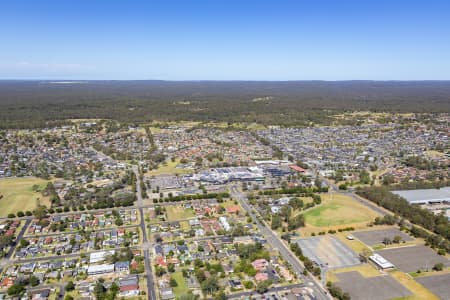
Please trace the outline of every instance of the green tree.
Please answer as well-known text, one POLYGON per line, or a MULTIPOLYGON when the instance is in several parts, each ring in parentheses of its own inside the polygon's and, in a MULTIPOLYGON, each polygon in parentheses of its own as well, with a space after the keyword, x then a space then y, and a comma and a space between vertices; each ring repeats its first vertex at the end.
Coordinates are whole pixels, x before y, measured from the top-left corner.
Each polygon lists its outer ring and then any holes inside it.
POLYGON ((219 289, 218 281, 216 277, 214 276, 212 276, 208 278, 201 283, 201 288, 204 293, 208 294, 212 294, 219 289))
POLYGON ((32 287, 39 285, 39 280, 36 276, 32 275, 31 277, 30 275, 29 281, 31 286, 34 286, 32 287))
POLYGON ((442 271, 444 268, 444 264, 442 263, 436 263, 433 268, 433 270, 438 271, 442 271))
POLYGON ((8 288, 7 292, 9 296, 18 296, 24 292, 25 290, 24 286, 20 284, 13 284, 12 286, 8 288))
POLYGON ((257 284, 256 289, 257 292, 261 294, 267 292, 268 288, 271 286, 272 282, 271 280, 266 280, 257 284))
POLYGON ((75 288, 75 286, 73 282, 74 281, 70 281, 66 284, 65 289, 68 293, 69 292, 74 290, 75 288))
POLYGON ((94 291, 93 292, 97 300, 101 300, 105 299, 105 296, 106 290, 102 282, 101 283, 99 279, 95 285, 94 287, 94 291))

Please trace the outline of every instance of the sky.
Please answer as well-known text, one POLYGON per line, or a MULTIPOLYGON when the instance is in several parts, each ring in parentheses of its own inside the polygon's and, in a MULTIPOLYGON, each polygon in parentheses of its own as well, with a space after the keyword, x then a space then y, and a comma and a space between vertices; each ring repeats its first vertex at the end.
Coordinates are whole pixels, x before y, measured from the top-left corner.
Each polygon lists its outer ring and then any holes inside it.
POLYGON ((189 0, 140 1, 134 0, 57 0, 0 1, 0 79, 17 79, 154 80, 450 80, 450 1, 378 0, 298 0, 294 1, 212 0, 201 1, 189 0))

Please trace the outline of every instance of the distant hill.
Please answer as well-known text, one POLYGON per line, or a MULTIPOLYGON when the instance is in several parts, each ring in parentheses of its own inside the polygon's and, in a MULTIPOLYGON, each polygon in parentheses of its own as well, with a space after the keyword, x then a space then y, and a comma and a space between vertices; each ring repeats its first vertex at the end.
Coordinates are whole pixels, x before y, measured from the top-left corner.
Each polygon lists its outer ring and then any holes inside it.
POLYGON ((109 118, 135 122, 155 120, 244 121, 272 124, 300 125, 337 112, 348 110, 361 110, 407 112, 450 112, 450 81, 298 81, 276 82, 250 81, 9 81, 0 81, 0 127, 22 127, 27 123, 36 126, 46 121, 74 118, 109 118))

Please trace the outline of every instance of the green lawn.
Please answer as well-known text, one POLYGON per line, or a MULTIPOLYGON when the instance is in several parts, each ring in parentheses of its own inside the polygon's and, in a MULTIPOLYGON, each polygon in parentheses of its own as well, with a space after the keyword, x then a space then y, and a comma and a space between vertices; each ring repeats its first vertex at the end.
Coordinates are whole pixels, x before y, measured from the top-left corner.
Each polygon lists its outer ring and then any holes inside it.
POLYGON ((34 210, 38 204, 50 206, 49 200, 43 197, 40 192, 34 192, 32 189, 33 185, 37 185, 41 188, 46 187, 47 181, 37 178, 31 177, 29 178, 22 178, 0 179, 0 195, 4 196, 0 200, 0 216, 6 216, 10 213, 14 213, 21 211, 34 210))
POLYGON ((377 214, 365 206, 352 199, 351 197, 339 194, 327 194, 322 196, 322 204, 309 210, 304 213, 306 223, 316 227, 323 227, 341 225, 349 225, 356 223, 368 222, 374 219, 377 215, 377 214))
POLYGON ((186 209, 182 206, 181 205, 178 205, 174 206, 167 206, 166 209, 167 217, 168 221, 172 221, 186 219, 191 218, 195 216, 193 210, 191 209, 186 209))
POLYGON ((182 272, 176 272, 172 274, 172 277, 176 280, 177 284, 177 286, 173 288, 176 297, 179 297, 184 294, 188 292, 189 290, 186 284, 185 278, 183 277, 182 272))

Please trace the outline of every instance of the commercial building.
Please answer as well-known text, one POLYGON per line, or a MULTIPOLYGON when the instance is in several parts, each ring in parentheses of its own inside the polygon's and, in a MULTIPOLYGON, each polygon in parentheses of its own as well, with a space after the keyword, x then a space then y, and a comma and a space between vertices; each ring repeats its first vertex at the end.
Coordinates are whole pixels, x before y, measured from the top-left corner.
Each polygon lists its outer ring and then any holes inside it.
POLYGON ((379 254, 375 253, 375 254, 369 257, 371 261, 375 263, 379 268, 383 270, 386 269, 394 268, 394 265, 379 254))
POLYGON ((88 270, 88 275, 96 275, 109 273, 113 273, 114 271, 114 264, 101 264, 99 265, 89 265, 88 270))
POLYGON ((434 189, 427 189, 411 190, 407 190, 393 191, 393 193, 402 197, 406 199, 409 203, 414 204, 421 204, 444 203, 450 203, 450 187, 444 187, 446 188, 434 189))

